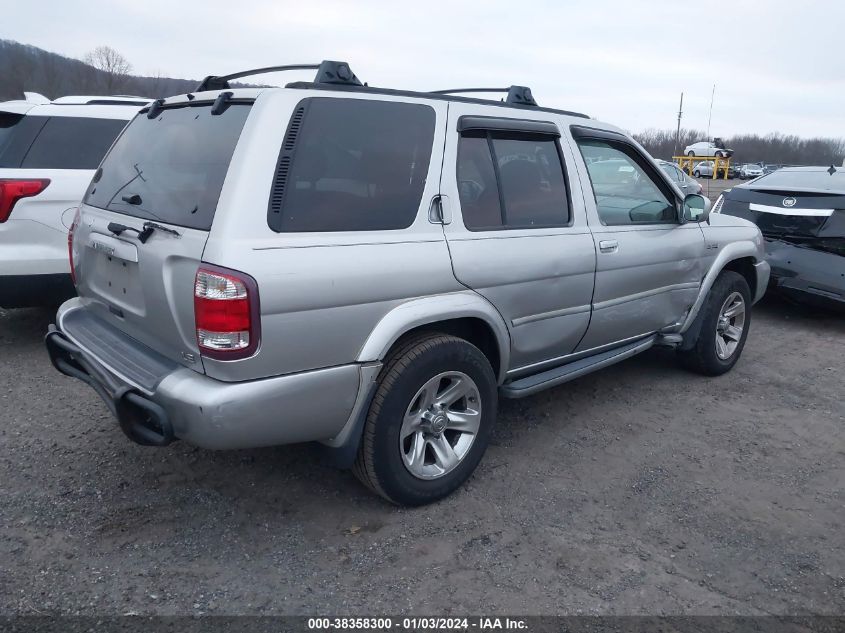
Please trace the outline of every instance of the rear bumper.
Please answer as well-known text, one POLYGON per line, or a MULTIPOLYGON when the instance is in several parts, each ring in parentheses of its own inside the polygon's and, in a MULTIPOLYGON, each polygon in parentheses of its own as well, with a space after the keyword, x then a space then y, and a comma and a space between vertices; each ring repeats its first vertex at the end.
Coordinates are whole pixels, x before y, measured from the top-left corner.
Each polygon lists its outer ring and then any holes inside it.
POLYGON ((10 309, 16 308, 56 306, 75 295, 75 289, 68 272, 58 274, 8 275, 0 275, 0 307, 10 309))
MULTIPOLYGON (((85 343, 86 336, 98 336, 97 327, 110 328, 93 316, 84 315, 84 309, 65 306, 59 311, 58 326, 52 326, 45 342, 52 362, 57 371, 88 383, 107 404, 130 440, 147 445, 165 446, 177 438, 197 446, 213 449, 249 448, 310 441, 329 442, 341 434, 350 418, 362 384, 371 379, 361 366, 354 364, 264 379, 228 384, 173 363, 157 365, 149 361, 152 351, 127 336, 120 346, 120 359, 99 357, 85 343), (136 364, 145 372, 139 381, 129 375, 136 364), (151 382, 148 375, 151 368, 158 367, 161 374, 151 382), (84 324, 78 312, 75 319, 66 319, 74 310, 83 310, 84 324), (136 359, 126 357, 136 351, 136 359)), ((106 336, 114 336, 114 331, 104 331, 106 336)), ((78 300, 67 302, 73 306, 78 300)))

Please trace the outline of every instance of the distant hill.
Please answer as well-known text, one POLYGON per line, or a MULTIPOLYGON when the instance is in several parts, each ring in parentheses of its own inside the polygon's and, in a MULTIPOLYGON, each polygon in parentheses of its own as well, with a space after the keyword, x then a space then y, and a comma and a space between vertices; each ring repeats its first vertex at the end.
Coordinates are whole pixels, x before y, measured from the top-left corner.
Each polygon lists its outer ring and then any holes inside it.
MULTIPOLYGON (((67 57, 32 46, 8 40, 0 40, 0 101, 22 99, 24 91, 40 93, 51 99, 67 95, 104 95, 114 93, 114 89, 106 91, 106 74, 79 60, 67 57)), ((128 75, 117 87, 117 93, 156 98, 193 91, 199 83, 199 79, 180 79, 164 77, 151 77, 128 75)))
MULTIPOLYGON (((9 40, 0 40, 0 101, 23 98, 23 91, 40 93, 51 99, 67 95, 92 95, 125 94, 156 98, 189 92, 196 89, 200 79, 184 79, 127 75, 114 87, 108 88, 107 74, 82 61, 9 40)), ((734 162, 760 161, 770 163, 791 164, 842 165, 845 158, 845 141, 840 137, 807 139, 775 133, 765 136, 746 134, 724 139, 726 144, 735 150, 734 162)), ((679 152, 689 143, 706 139, 704 132, 682 129, 680 147, 675 147, 676 134, 675 130, 659 130, 649 129, 633 136, 655 157, 670 159, 674 150, 679 152)), ((834 134, 841 134, 842 130, 830 130, 834 134)))

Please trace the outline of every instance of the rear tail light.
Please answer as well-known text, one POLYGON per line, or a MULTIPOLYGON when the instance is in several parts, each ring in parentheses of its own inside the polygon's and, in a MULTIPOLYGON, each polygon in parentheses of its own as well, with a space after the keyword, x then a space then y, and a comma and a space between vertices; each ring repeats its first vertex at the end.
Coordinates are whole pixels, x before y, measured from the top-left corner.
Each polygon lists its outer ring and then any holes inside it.
POLYGON ((80 219, 80 209, 77 207, 73 220, 68 232, 68 253, 71 279, 74 285, 76 285, 75 258, 74 245, 74 234, 80 219))
POLYGON ((197 272, 195 280, 194 301, 197 342, 200 350, 204 356, 220 360, 236 360, 253 355, 258 347, 260 336, 260 316, 257 284, 252 277, 237 271, 204 265, 197 272))
POLYGON ((50 183, 50 179, 0 179, 0 223, 7 221, 16 202, 23 198, 37 195, 43 191, 50 183))

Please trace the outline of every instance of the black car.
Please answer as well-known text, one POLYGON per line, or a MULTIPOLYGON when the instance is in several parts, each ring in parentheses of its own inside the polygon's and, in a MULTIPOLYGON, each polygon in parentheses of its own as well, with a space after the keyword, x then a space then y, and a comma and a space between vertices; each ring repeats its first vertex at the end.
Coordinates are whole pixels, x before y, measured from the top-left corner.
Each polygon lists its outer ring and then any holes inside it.
POLYGON ((845 168, 823 167, 783 168, 724 192, 714 207, 714 212, 746 218, 758 225, 766 241, 767 259, 771 267, 770 288, 795 300, 845 310, 845 168))

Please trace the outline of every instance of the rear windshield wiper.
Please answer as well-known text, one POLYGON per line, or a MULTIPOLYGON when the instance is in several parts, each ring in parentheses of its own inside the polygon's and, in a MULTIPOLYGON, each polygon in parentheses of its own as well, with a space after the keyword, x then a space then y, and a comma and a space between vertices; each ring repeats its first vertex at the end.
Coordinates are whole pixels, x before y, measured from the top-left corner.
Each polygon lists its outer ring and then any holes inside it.
POLYGON ((181 234, 175 230, 153 222, 148 221, 143 224, 142 231, 116 222, 110 222, 107 227, 109 231, 118 236, 127 231, 131 231, 137 233, 139 242, 143 244, 149 239, 156 230, 173 235, 181 238, 181 234))

